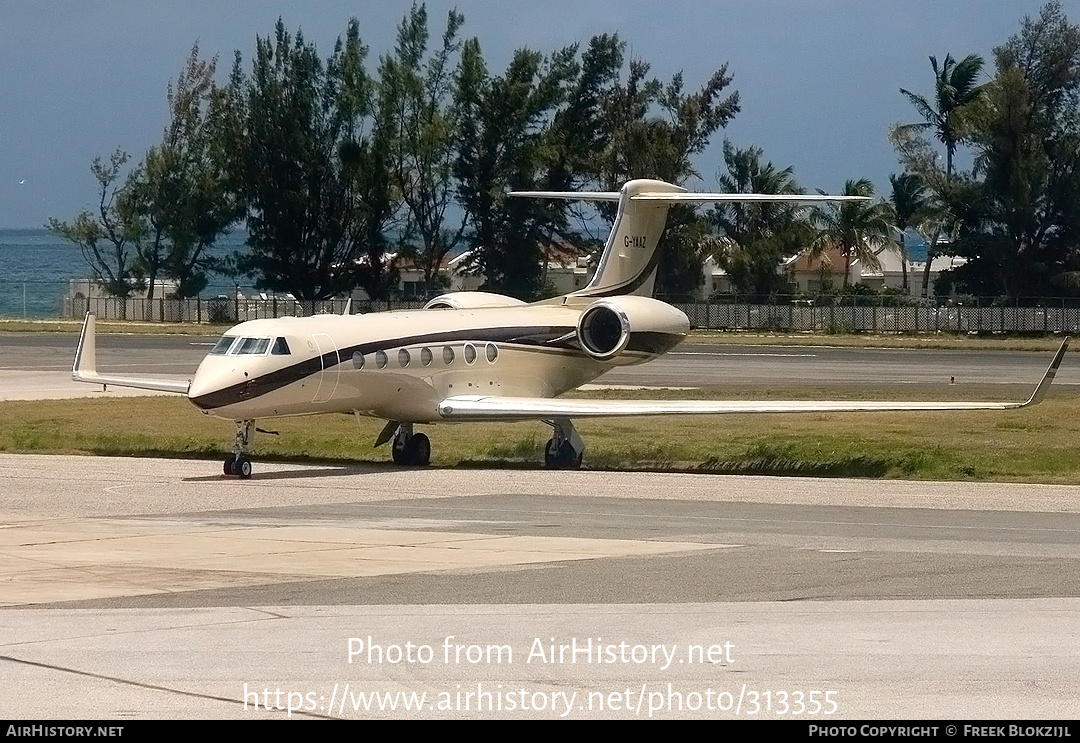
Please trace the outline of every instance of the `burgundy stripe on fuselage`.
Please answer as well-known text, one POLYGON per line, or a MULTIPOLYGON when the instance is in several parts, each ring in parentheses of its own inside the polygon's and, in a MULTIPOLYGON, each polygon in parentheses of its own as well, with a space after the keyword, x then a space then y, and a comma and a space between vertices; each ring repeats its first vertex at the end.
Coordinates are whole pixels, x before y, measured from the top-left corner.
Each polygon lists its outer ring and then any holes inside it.
POLYGON ((525 327, 481 328, 450 331, 371 341, 349 346, 288 366, 231 386, 190 399, 193 404, 203 409, 213 409, 252 399, 289 385, 350 359, 355 352, 367 354, 401 347, 426 344, 433 345, 457 342, 473 342, 477 343, 496 342, 555 348, 577 349, 576 342, 573 337, 557 344, 550 342, 574 332, 575 327, 531 326, 525 327))

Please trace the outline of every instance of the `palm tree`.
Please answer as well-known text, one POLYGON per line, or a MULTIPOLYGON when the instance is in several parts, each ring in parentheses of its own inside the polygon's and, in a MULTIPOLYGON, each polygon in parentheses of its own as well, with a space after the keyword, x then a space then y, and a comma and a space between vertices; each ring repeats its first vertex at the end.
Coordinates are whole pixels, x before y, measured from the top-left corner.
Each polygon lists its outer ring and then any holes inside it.
MULTIPOLYGON (((729 140, 724 141, 723 151, 727 172, 719 174, 717 179, 723 193, 798 194, 803 191, 794 178, 792 166, 779 170, 770 162, 762 163, 763 149, 752 147, 741 149, 734 148, 729 140)), ((780 203, 751 203, 733 202, 718 205, 714 211, 714 218, 717 223, 731 239, 743 245, 748 245, 776 230, 793 209, 793 205, 780 203)))
MULTIPOLYGON (((851 263, 856 260, 871 268, 881 266, 876 254, 883 248, 893 244, 890 238, 891 228, 890 210, 886 202, 855 201, 833 202, 827 207, 814 209, 814 222, 819 232, 812 249, 814 255, 822 255, 832 248, 838 249, 845 257, 844 289, 849 286, 851 263)), ((874 196, 874 187, 868 179, 846 181, 842 195, 869 197, 874 196)))
POLYGON ((926 196, 926 188, 918 174, 908 172, 900 175, 890 175, 890 182, 892 187, 891 200, 893 223, 899 233, 899 243, 903 274, 903 289, 906 295, 909 290, 908 267, 908 256, 906 248, 906 231, 920 223, 926 214, 928 203, 926 196))
POLYGON ((935 91, 933 104, 924 97, 902 88, 900 92, 905 95, 924 119, 923 122, 899 126, 899 130, 920 130, 933 129, 936 136, 946 147, 946 177, 951 180, 953 168, 953 156, 965 133, 962 118, 965 107, 977 100, 983 94, 984 86, 975 85, 984 64, 983 57, 973 53, 958 63, 948 54, 940 68, 934 55, 929 57, 935 77, 935 91))
MULTIPOLYGON (((782 260, 804 245, 805 220, 799 207, 793 204, 771 203, 732 202, 718 205, 709 216, 725 239, 714 254, 719 264, 725 269, 740 292, 766 295, 787 289, 787 278, 777 272, 782 260)), ((770 162, 763 162, 763 150, 755 147, 737 149, 726 139, 723 148, 726 171, 721 171, 717 178, 721 191, 727 193, 796 194, 804 192, 794 178, 792 166, 780 170, 770 162)))

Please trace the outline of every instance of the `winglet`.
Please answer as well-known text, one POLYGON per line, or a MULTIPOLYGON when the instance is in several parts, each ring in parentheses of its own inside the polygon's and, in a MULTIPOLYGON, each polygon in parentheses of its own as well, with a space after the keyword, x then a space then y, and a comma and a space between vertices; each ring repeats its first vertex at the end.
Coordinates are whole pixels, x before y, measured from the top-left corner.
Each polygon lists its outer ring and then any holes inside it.
POLYGON ((95 314, 88 312, 85 319, 72 370, 72 378, 76 381, 87 381, 86 377, 97 377, 96 366, 95 314))
POLYGON ((96 333, 95 316, 91 313, 87 313, 72 369, 72 380, 104 385, 112 385, 181 394, 185 394, 189 392, 191 382, 157 378, 98 375, 96 368, 96 333))
POLYGON ((1029 399, 1017 407, 1026 407, 1038 404, 1042 401, 1055 376, 1070 342, 1070 337, 1066 336, 1046 372, 1029 399))

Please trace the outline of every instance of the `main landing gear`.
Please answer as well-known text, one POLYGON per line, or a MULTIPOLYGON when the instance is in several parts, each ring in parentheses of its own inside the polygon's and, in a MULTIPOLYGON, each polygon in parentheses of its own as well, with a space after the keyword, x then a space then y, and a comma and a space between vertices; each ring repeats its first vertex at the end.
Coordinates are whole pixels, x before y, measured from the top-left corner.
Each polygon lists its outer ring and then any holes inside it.
POLYGON ((553 437, 548 442, 545 449, 545 466, 550 469, 577 469, 581 467, 585 445, 570 420, 565 418, 559 418, 552 421, 544 421, 553 427, 553 437))
POLYGON ((251 448, 255 431, 255 420, 244 420, 242 421, 235 421, 236 427, 233 449, 225 458, 223 468, 223 474, 228 475, 238 476, 242 479, 250 479, 252 472, 252 463, 250 457, 251 448))
POLYGON ((422 433, 413 433, 413 425, 409 423, 399 423, 394 434, 392 446, 392 457, 395 464, 410 466, 427 466, 430 461, 431 446, 428 437, 422 433))
MULTIPOLYGON (((376 439, 375 448, 392 440, 392 457, 395 464, 406 466, 425 466, 430 463, 431 443, 425 434, 413 432, 413 424, 396 421, 388 421, 376 439)), ((548 442, 545 448, 545 466, 550 469, 577 469, 581 467, 585 445, 570 420, 565 418, 544 421, 553 427, 553 437, 548 442)))

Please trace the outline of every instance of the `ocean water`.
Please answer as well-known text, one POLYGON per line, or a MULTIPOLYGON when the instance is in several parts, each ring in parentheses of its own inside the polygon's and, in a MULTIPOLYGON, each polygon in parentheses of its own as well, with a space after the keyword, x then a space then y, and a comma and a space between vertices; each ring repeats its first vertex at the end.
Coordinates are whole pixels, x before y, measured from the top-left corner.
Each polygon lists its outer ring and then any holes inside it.
MULTIPOLYGON (((15 318, 44 319, 60 317, 63 303, 71 279, 89 279, 92 273, 78 246, 57 237, 45 229, 0 229, 0 318, 8 319, 15 318)), ((230 279, 211 276, 211 283, 202 293, 205 298, 233 292, 236 284, 230 279)), ((215 248, 216 253, 225 254, 239 248, 244 240, 243 232, 235 232, 225 236, 215 248)))

